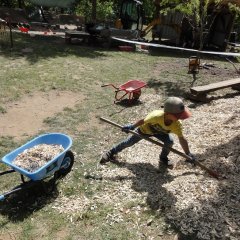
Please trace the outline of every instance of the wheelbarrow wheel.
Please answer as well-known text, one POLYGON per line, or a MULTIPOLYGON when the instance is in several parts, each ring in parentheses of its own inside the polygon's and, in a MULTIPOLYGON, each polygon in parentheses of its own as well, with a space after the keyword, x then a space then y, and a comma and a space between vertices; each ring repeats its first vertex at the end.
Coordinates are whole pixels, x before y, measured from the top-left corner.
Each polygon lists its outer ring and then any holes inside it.
POLYGON ((71 171, 74 161, 74 155, 71 151, 67 151, 65 155, 59 170, 54 173, 54 177, 55 179, 64 177, 65 176, 71 171))
POLYGON ((141 90, 137 90, 139 91, 133 92, 133 100, 138 100, 140 98, 141 94, 141 90))

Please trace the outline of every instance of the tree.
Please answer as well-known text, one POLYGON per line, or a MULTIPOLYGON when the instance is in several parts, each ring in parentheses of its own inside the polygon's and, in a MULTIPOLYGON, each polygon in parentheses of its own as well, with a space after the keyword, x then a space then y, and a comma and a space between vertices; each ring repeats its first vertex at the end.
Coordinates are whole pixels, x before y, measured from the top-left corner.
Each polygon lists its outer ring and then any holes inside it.
POLYGON ((115 1, 115 2, 111 0, 110 1, 98 0, 82 0, 79 2, 75 5, 75 10, 78 15, 80 15, 84 16, 86 21, 89 22, 104 21, 110 19, 111 19, 115 12, 115 9, 117 9, 116 5, 118 4, 118 1, 115 1))
POLYGON ((24 0, 1 0, 0 5, 0 6, 12 8, 16 7, 21 8, 25 7, 24 6, 24 0))
POLYGON ((211 9, 211 13, 216 13, 221 7, 226 6, 232 11, 236 13, 239 12, 240 1, 237 6, 237 1, 215 0, 175 0, 171 1, 167 0, 161 0, 161 11, 163 14, 167 14, 168 12, 173 10, 182 12, 190 18, 191 18, 193 26, 198 37, 196 38, 199 43, 195 45, 199 45, 199 49, 202 50, 204 42, 204 29, 208 24, 208 28, 210 28, 214 21, 214 16, 210 17, 209 18, 210 11, 211 9))

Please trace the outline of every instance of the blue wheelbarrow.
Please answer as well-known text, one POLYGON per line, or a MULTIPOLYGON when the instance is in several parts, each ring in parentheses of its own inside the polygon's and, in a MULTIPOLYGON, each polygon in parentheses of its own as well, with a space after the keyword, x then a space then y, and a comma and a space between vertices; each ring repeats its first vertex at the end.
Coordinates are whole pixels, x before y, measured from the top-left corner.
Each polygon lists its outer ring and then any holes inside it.
POLYGON ((4 200, 7 197, 14 193, 19 192, 25 189, 33 187, 38 184, 45 179, 51 176, 53 176, 55 180, 62 177, 66 176, 71 170, 74 162, 74 157, 73 153, 69 150, 72 145, 72 139, 68 136, 64 134, 58 133, 50 133, 48 134, 44 134, 37 137, 31 140, 25 144, 9 153, 2 158, 1 162, 9 166, 12 169, 2 172, 0 172, 0 176, 10 173, 17 172, 21 175, 22 184, 5 193, 0 196, 0 200, 4 200), (14 164, 14 161, 17 156, 22 153, 26 150, 40 144, 48 144, 61 145, 64 150, 44 165, 33 172, 26 171, 26 170, 14 164))

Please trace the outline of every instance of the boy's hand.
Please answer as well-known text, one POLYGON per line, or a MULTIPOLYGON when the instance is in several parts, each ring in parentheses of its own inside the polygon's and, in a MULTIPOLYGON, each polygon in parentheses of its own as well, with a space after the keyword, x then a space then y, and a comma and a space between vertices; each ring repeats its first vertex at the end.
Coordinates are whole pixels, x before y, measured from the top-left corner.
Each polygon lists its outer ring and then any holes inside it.
POLYGON ((131 130, 135 130, 133 129, 135 128, 133 124, 126 124, 128 125, 124 125, 122 128, 122 131, 128 133, 130 129, 131 130))
POLYGON ((188 155, 191 159, 192 160, 188 159, 185 161, 188 162, 195 166, 196 165, 195 160, 196 162, 196 157, 191 153, 188 154, 188 155))

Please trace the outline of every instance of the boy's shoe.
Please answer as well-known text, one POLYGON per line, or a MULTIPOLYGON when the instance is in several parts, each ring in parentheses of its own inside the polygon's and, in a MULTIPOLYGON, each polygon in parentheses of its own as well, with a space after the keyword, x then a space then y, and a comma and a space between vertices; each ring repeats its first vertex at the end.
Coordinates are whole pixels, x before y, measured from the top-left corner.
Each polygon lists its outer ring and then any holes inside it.
POLYGON ((102 154, 100 161, 100 164, 104 164, 110 161, 114 161, 114 155, 110 152, 112 151, 108 151, 104 153, 103 152, 103 156, 102 154))
POLYGON ((163 165, 168 168, 171 169, 173 168, 173 164, 170 163, 168 158, 167 157, 165 158, 160 158, 159 164, 159 168, 161 168, 162 164, 163 165))

